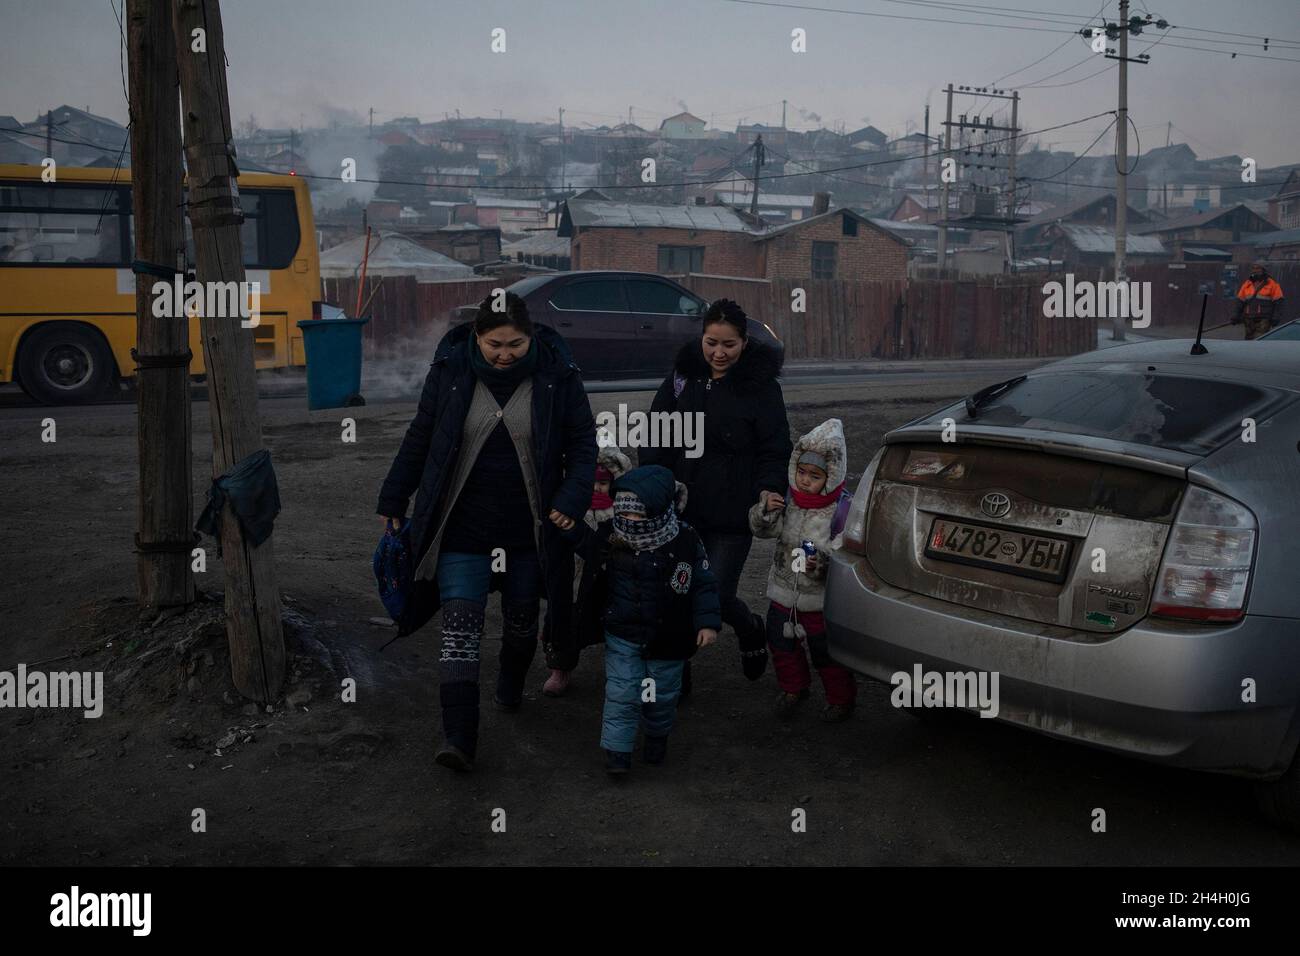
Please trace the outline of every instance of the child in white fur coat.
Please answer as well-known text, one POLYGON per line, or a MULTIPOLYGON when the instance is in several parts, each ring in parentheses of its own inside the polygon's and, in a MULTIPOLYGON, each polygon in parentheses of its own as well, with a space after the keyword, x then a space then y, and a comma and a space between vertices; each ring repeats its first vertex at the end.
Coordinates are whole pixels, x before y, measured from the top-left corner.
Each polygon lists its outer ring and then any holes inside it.
POLYGON ((768 641, 780 690, 775 706, 776 715, 784 719, 792 716, 810 693, 811 676, 804 646, 820 676, 828 700, 821 719, 834 723, 851 718, 856 700, 856 683, 851 671, 833 662, 828 654, 823 613, 826 574, 830 551, 839 547, 840 537, 835 523, 844 489, 847 455, 841 420, 830 418, 799 439, 792 451, 788 470, 789 488, 785 497, 769 491, 750 509, 750 527, 756 537, 778 538, 768 576, 767 595, 771 601, 766 620, 768 641), (811 555, 804 547, 805 541, 812 545, 811 555))

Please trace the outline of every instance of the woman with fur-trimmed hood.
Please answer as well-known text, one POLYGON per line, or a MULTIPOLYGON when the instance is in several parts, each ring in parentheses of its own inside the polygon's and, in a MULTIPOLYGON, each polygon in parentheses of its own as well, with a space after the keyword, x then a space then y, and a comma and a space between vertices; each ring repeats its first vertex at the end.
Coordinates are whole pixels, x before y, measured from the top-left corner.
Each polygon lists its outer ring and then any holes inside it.
MULTIPOLYGON (((673 368, 656 393, 650 412, 678 412, 684 415, 703 414, 703 444, 698 457, 691 457, 684 448, 644 447, 638 450, 638 463, 665 465, 691 492, 683 517, 700 533, 719 587, 724 619, 737 633, 742 668, 747 678, 755 681, 763 675, 768 657, 763 618, 750 610, 736 592, 753 539, 747 518, 748 506, 764 491, 782 492, 786 485, 785 470, 791 447, 789 424, 779 378, 783 363, 783 351, 750 335, 749 318, 737 303, 721 298, 710 305, 702 319, 700 333, 682 345, 673 368)), ((683 695, 690 689, 690 667, 685 672, 683 695)))
POLYGON ((836 722, 849 719, 855 706, 856 684, 851 672, 829 659, 823 611, 829 552, 840 547, 841 504, 847 467, 846 447, 841 420, 830 418, 799 439, 791 454, 788 466, 789 487, 785 496, 766 491, 749 512, 749 524, 756 537, 778 538, 768 576, 767 595, 771 601, 766 620, 767 636, 781 693, 774 706, 778 716, 787 719, 810 694, 811 677, 803 646, 805 642, 828 697, 822 720, 836 722))

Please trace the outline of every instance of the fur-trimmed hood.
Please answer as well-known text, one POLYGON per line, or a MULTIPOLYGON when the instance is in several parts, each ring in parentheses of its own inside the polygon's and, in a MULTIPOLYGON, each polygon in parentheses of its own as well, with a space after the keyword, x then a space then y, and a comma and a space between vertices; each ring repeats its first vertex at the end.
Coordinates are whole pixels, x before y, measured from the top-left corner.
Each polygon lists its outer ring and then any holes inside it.
POLYGON ((802 454, 810 450, 826 459, 828 479, 823 493, 829 493, 844 481, 847 473, 847 452, 842 423, 839 419, 833 418, 823 422, 799 439, 795 444, 789 461, 788 478, 791 487, 796 487, 795 482, 798 461, 802 454))
MULTIPOLYGON (((740 392, 752 391, 776 379, 781 373, 784 361, 784 352, 754 338, 749 338, 737 362, 733 364, 724 377, 729 382, 740 392)), ((675 375, 685 378, 709 378, 713 370, 704 357, 700 337, 696 336, 683 343, 678 352, 674 364, 675 375)))
MULTIPOLYGON (((597 465, 608 469, 616 480, 632 469, 631 459, 613 443, 598 445, 597 465)), ((613 507, 602 509, 589 509, 586 515, 586 523, 593 529, 601 522, 611 519, 613 515, 613 507)), ((688 488, 680 481, 674 481, 674 506, 679 515, 684 511, 688 498, 688 488)))
POLYGON ((631 469, 632 465, 629 457, 613 444, 599 444, 600 435, 598 431, 598 444, 597 465, 602 466, 611 472, 615 480, 631 469))

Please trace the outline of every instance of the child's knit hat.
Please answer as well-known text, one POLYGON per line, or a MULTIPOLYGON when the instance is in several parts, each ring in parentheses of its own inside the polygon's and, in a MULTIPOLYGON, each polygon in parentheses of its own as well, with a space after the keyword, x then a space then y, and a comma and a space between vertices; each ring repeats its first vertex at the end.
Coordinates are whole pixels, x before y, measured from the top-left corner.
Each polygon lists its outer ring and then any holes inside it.
POLYGON ((647 465, 634 468, 618 478, 613 486, 615 514, 640 514, 650 518, 660 515, 673 508, 676 484, 673 474, 666 468, 659 465, 647 465))

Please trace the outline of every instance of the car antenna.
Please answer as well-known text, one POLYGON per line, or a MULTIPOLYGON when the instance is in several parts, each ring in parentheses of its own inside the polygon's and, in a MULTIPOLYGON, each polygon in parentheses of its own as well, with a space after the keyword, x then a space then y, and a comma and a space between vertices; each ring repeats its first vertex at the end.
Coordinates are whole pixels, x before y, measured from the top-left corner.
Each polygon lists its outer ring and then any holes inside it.
POLYGON ((1196 340, 1192 346, 1190 352, 1191 355, 1199 355, 1208 354, 1208 350, 1202 343, 1202 339, 1206 309, 1209 297, 1209 293, 1203 293, 1201 310, 1196 340))

